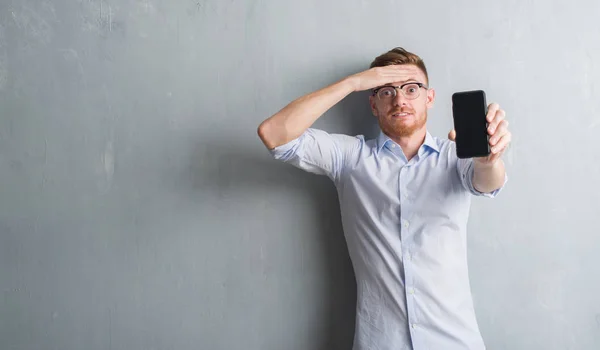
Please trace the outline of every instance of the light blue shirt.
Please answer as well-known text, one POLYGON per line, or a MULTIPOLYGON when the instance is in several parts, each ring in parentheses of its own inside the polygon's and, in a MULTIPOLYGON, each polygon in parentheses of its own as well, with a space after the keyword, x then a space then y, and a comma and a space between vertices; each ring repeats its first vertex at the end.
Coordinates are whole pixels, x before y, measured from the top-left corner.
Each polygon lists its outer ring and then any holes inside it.
POLYGON ((274 157, 309 172, 327 176, 334 182, 338 193, 343 228, 356 278, 357 288, 357 307, 354 343, 354 350, 468 350, 485 349, 474 311, 468 273, 466 231, 472 195, 495 196, 501 189, 488 193, 479 193, 472 184, 473 170, 473 159, 458 159, 454 141, 432 137, 429 131, 417 155, 408 161, 399 145, 382 133, 375 140, 365 140, 364 136, 350 136, 330 133, 311 128, 298 138, 270 151, 274 157))

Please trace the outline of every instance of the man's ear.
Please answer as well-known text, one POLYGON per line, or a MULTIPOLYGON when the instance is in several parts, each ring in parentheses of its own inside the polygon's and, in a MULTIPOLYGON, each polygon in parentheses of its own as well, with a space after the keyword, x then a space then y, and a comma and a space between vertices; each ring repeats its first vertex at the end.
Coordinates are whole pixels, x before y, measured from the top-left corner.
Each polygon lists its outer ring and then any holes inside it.
POLYGON ((428 109, 433 107, 435 99, 435 90, 432 88, 431 88, 427 90, 427 100, 426 105, 428 109))
POLYGON ((375 106, 375 100, 372 94, 371 96, 370 94, 369 98, 369 102, 371 109, 372 112, 375 117, 377 117, 377 110, 375 106))

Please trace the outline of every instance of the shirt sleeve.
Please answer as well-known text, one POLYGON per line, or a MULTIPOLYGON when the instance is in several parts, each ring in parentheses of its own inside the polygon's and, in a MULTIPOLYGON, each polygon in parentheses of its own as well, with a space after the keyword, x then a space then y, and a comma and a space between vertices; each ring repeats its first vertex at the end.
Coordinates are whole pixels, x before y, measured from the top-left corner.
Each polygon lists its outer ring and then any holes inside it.
POLYGON ((287 143, 270 150, 270 152, 274 158, 293 165, 305 171, 319 175, 325 175, 335 182, 338 182, 348 161, 357 154, 363 136, 350 136, 338 134, 331 134, 319 129, 309 128, 299 137, 287 143))
POLYGON ((474 167, 474 163, 472 158, 468 159, 463 159, 459 158, 458 161, 457 167, 461 181, 465 189, 475 196, 482 196, 490 198, 496 197, 499 192, 503 189, 508 179, 506 172, 504 181, 501 187, 491 192, 481 192, 476 189, 473 184, 474 167))

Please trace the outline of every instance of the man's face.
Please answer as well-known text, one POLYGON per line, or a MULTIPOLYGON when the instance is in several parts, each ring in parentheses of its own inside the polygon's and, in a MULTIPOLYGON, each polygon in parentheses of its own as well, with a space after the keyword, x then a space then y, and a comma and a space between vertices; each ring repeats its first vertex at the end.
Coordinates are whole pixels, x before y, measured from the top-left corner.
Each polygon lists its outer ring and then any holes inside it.
POLYGON ((377 94, 370 96, 370 103, 373 114, 378 118, 379 125, 384 133, 391 137, 402 137, 409 136, 418 131, 424 128, 427 120, 427 110, 432 107, 436 92, 432 89, 425 89, 428 85, 425 75, 419 68, 413 65, 402 65, 406 70, 408 77, 405 81, 399 81, 386 85, 395 86, 405 86, 402 92, 400 89, 385 89, 377 94), (405 85, 408 83, 422 83, 424 87, 419 87, 415 85, 405 85), (403 92, 404 91, 408 97, 403 92))

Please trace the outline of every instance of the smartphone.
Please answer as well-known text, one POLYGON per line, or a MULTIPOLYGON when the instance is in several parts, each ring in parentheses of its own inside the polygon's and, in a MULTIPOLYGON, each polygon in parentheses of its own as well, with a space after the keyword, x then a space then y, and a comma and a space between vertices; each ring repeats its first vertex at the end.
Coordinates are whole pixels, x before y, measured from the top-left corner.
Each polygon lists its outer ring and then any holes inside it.
POLYGON ((483 157, 488 156, 491 152, 489 144, 488 123, 486 118, 487 112, 487 105, 485 92, 481 90, 457 92, 452 95, 452 109, 453 113, 454 127, 456 134, 456 150, 458 158, 464 158, 483 157))

